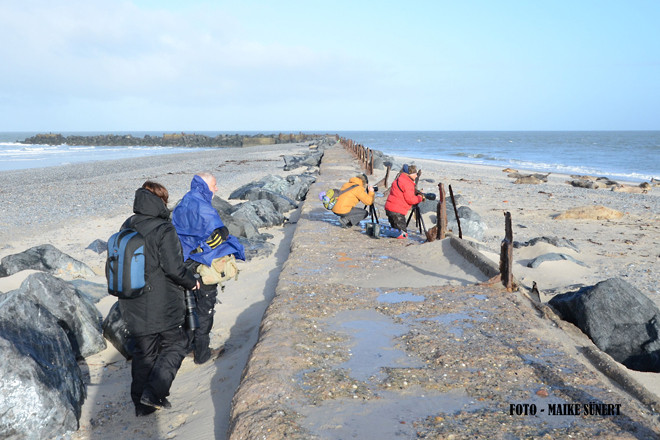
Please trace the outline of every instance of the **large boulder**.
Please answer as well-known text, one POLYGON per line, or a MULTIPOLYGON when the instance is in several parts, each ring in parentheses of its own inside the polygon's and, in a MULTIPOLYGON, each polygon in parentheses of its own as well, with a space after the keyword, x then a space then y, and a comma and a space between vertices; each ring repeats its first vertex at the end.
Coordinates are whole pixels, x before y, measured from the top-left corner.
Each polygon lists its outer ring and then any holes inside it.
POLYGON ((239 241, 244 247, 246 261, 250 261, 254 258, 263 258, 267 257, 272 254, 275 248, 275 245, 257 237, 251 239, 239 237, 239 241))
POLYGON ((257 228, 264 227, 269 227, 284 224, 285 218, 274 206, 269 200, 257 200, 243 203, 239 206, 237 210, 231 214, 234 219, 244 223, 249 223, 253 225, 257 228))
POLYGON ((323 155, 323 151, 312 151, 312 152, 301 155, 296 156, 286 155, 283 157, 285 164, 283 170, 288 171, 301 167, 312 167, 319 166, 321 162, 323 155))
MULTIPOLYGON (((460 223, 462 235, 465 236, 471 237, 479 241, 483 240, 485 230, 489 227, 485 224, 477 212, 466 206, 461 206, 457 208, 458 216, 460 223)), ((453 231, 455 235, 459 233, 458 224, 452 203, 447 203, 447 229, 453 231)))
MULTIPOLYGON (((460 206, 457 209, 461 227, 461 231, 464 236, 468 236, 480 241, 483 240, 485 230, 488 229, 487 225, 484 223, 478 213, 466 206, 460 206)), ((457 234, 459 231, 453 204, 450 199, 446 199, 447 229, 457 234)), ((437 213, 438 200, 425 200, 418 204, 421 214, 430 213, 437 213)), ((457 196, 455 200, 459 200, 461 196, 457 196)))
POLYGON ((216 210, 220 216, 224 223, 225 219, 230 216, 234 209, 233 205, 227 201, 216 196, 214 196, 211 201, 212 205, 216 210))
POLYGON ((19 288, 14 292, 26 301, 30 301, 47 310, 56 318, 69 339, 74 355, 78 358, 83 358, 99 352, 107 347, 101 331, 101 316, 94 304, 88 297, 77 289, 70 283, 43 272, 39 272, 30 275, 25 279, 19 288))
POLYGON ((66 276, 75 278, 80 277, 92 277, 96 275, 91 268, 85 264, 65 254, 50 244, 44 244, 29 249, 21 253, 5 256, 0 263, 0 277, 5 277, 27 269, 37 270, 51 273, 60 276, 66 276))
POLYGON ((83 375, 78 365, 68 337, 60 324, 59 319, 42 306, 27 299, 18 290, 0 295, 0 362, 0 438, 31 439, 60 438, 77 429, 83 403, 86 396, 83 375))
POLYGON ((280 213, 284 213, 289 211, 298 207, 296 201, 286 196, 267 189, 259 188, 253 188, 246 193, 245 196, 248 201, 265 200, 269 200, 280 213))
POLYGON ((622 279, 612 278, 591 286, 584 287, 576 291, 555 296, 549 302, 561 318, 574 324, 587 334, 598 347, 617 361, 629 367, 643 371, 651 371, 660 372, 660 337, 660 310, 653 302, 637 289, 622 279))
POLYGON ((315 182, 316 178, 308 174, 292 175, 285 178, 280 176, 270 175, 264 177, 258 181, 252 182, 242 186, 233 191, 229 197, 230 200, 235 199, 248 200, 248 194, 252 193, 256 190, 265 190, 276 193, 296 201, 304 200, 311 184, 315 182))

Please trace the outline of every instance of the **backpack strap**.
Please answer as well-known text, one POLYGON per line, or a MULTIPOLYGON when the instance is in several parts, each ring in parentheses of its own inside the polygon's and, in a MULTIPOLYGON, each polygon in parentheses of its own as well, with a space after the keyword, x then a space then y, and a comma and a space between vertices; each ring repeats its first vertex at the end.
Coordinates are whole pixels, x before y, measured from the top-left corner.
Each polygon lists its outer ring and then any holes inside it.
POLYGON ((344 190, 339 192, 336 197, 338 198, 340 196, 346 192, 352 189, 357 187, 358 185, 356 184, 349 187, 344 190))

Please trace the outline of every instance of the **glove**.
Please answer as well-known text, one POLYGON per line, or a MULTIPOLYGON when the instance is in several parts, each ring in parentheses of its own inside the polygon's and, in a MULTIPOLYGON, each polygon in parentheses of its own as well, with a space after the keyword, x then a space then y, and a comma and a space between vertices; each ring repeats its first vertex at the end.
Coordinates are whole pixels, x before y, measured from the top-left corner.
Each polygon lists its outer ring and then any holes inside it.
POLYGON ((214 249, 218 246, 224 241, 218 229, 217 229, 213 231, 213 232, 206 241, 210 248, 214 249))

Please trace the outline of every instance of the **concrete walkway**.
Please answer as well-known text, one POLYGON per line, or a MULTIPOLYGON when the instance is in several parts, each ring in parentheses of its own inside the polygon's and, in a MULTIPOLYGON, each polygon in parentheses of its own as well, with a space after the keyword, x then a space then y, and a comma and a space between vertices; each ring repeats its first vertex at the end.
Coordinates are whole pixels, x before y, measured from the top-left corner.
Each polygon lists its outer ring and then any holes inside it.
POLYGON ((360 171, 352 157, 338 146, 326 150, 318 182, 311 188, 301 213, 288 258, 281 273, 275 297, 263 319, 260 334, 233 402, 230 439, 325 439, 564 438, 660 439, 660 423, 653 398, 633 386, 623 387, 603 375, 588 359, 616 368, 580 332, 558 321, 547 307, 535 307, 522 292, 506 292, 499 283, 487 284, 495 269, 455 238, 424 244, 422 238, 413 234, 409 240, 375 239, 364 235, 364 228, 341 229, 333 213, 326 211, 318 200, 319 191, 338 186, 360 171))

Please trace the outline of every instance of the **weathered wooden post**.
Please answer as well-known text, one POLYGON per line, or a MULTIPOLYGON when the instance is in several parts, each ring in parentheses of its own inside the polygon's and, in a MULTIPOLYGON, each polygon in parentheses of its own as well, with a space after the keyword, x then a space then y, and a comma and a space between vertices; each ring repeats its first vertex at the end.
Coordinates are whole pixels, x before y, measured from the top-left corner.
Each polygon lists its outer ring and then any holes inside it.
POLYGON ((384 178, 384 191, 388 189, 388 180, 390 172, 391 166, 389 165, 387 165, 386 170, 386 174, 384 178))
POLYGON ((374 171, 374 155, 373 150, 370 149, 369 151, 370 155, 369 168, 368 173, 369 175, 373 175, 374 171))
POLYGON ((501 244, 500 267, 500 272, 503 285, 506 287, 507 291, 513 291, 513 277, 512 273, 513 257, 513 237, 511 220, 511 216, 510 212, 505 212, 505 237, 501 244))
POLYGON ((452 186, 450 185, 448 186, 452 203, 458 227, 459 237, 461 240, 462 238, 462 231, 459 216, 457 210, 456 204, 452 188, 452 186))
POLYGON ((436 238, 440 240, 446 237, 447 218, 446 209, 446 202, 443 182, 438 184, 439 192, 439 200, 437 206, 437 227, 436 238))

